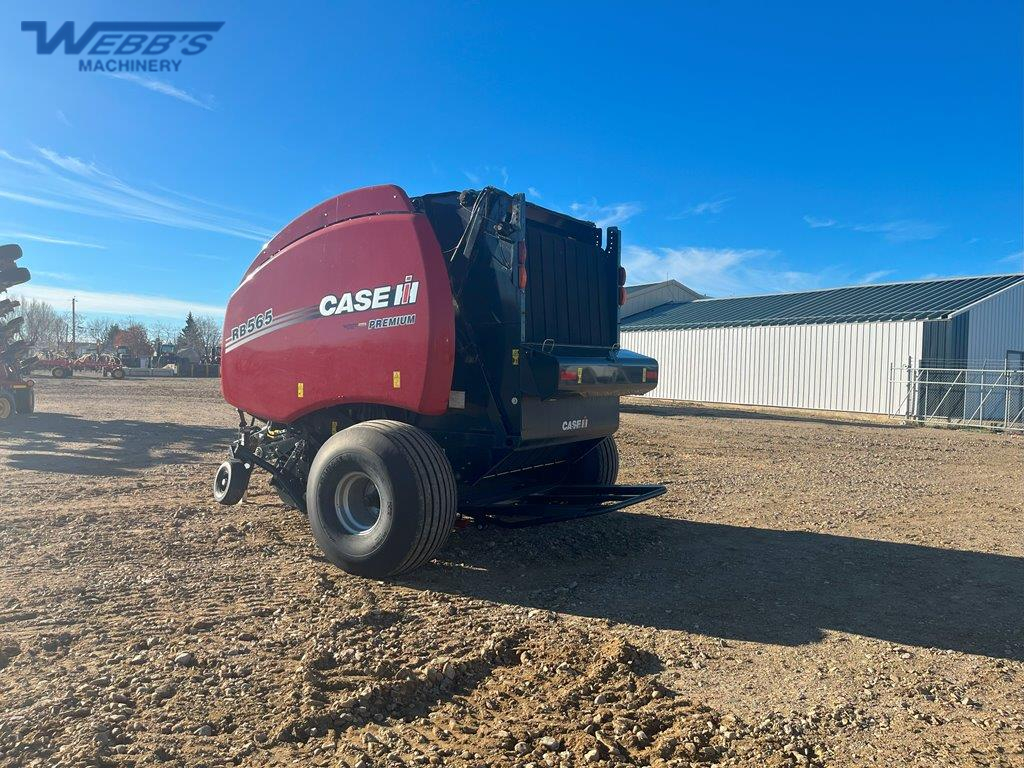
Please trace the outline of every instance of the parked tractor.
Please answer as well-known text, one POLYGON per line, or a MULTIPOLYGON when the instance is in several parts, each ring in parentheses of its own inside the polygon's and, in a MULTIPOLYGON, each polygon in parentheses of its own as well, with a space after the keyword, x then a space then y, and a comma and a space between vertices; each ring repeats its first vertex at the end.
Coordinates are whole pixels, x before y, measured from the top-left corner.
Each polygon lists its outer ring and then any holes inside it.
POLYGON ((27 282, 31 276, 28 270, 15 264, 22 257, 22 249, 17 244, 0 245, 0 424, 19 414, 33 413, 35 407, 34 382, 27 377, 26 355, 29 344, 20 337, 23 329, 24 317, 12 315, 21 303, 4 295, 10 288, 27 282))
POLYGON ((618 228, 603 229, 493 188, 408 197, 400 187, 388 185, 358 190, 330 199, 293 220, 257 255, 229 302, 223 336, 222 387, 225 399, 239 410, 239 436, 214 478, 214 498, 225 505, 241 501, 255 467, 265 470, 282 501, 306 513, 318 545, 332 562, 353 574, 381 578, 409 571, 432 559, 460 516, 483 523, 516 527, 582 518, 626 507, 665 493, 659 485, 616 485, 620 461, 614 437, 619 423, 619 396, 647 393, 657 384, 657 361, 619 348, 617 314, 625 295, 618 228))

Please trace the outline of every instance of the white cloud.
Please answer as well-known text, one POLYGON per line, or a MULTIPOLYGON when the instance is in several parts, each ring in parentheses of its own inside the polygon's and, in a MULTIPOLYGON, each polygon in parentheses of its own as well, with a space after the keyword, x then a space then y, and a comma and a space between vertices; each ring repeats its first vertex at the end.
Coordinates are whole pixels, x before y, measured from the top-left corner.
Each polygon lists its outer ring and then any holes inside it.
POLYGON ((214 232, 262 243, 270 239, 272 232, 247 221, 229 208, 166 190, 159 194, 133 186, 92 163, 45 148, 36 147, 38 157, 20 158, 0 148, 0 159, 10 166, 5 170, 0 163, 0 197, 35 206, 104 218, 143 221, 182 229, 214 232))
POLYGON ((1024 269, 1024 249, 1010 254, 998 260, 998 262, 1012 265, 1015 269, 1018 268, 1024 269))
POLYGON ((674 220, 692 216, 717 215, 723 211, 726 207, 734 198, 725 196, 719 196, 710 200, 701 202, 689 207, 680 214, 668 217, 674 220))
POLYGON ((33 278, 44 277, 67 282, 79 279, 77 276, 67 273, 61 272, 55 272, 33 269, 31 271, 33 278))
POLYGON ((859 276, 839 266, 829 266, 815 272, 790 269, 780 262, 780 253, 768 249, 699 247, 695 246, 651 248, 633 245, 623 247, 622 261, 631 285, 675 279, 701 293, 711 296, 736 296, 813 290, 835 286, 870 283, 892 274, 892 270, 879 270, 859 276))
POLYGON ((527 190, 529 197, 533 199, 541 199, 542 195, 540 191, 533 186, 529 186, 527 190))
POLYGON ((150 90, 176 99, 183 102, 208 110, 214 110, 210 99, 203 100, 166 82, 148 78, 129 73, 107 73, 111 77, 133 83, 150 90))
POLYGON ((224 307, 168 297, 122 293, 88 291, 45 285, 29 282, 18 292, 26 298, 45 301, 59 308, 69 304, 72 298, 77 298, 79 311, 86 313, 90 313, 173 318, 179 319, 191 312, 220 317, 224 315, 224 307))
POLYGON ((56 110, 56 115, 59 121, 68 127, 73 127, 70 121, 61 109, 56 110))
POLYGON ((881 234, 885 240, 895 243, 928 240, 936 237, 945 229, 942 225, 911 219, 902 219, 873 223, 843 223, 831 218, 822 218, 806 215, 802 219, 812 228, 827 228, 844 229, 859 232, 881 234))
POLYGON ((835 219, 827 218, 819 218, 808 215, 804 215, 803 220, 812 228, 826 228, 835 226, 839 223, 835 219))
POLYGON ((575 217, 585 220, 592 221, 599 227, 619 226, 641 212, 643 207, 638 203, 632 202, 615 203, 607 205, 599 205, 596 200, 592 200, 588 203, 573 202, 569 207, 575 217))
POLYGON ((507 188, 509 181, 509 174, 506 166, 495 166, 485 165, 482 169, 468 170, 461 171, 472 184, 477 186, 484 185, 500 186, 502 188, 507 188))
POLYGON ((895 270, 887 269, 882 270, 878 270, 867 273, 857 280, 857 284, 868 284, 875 283, 884 278, 894 274, 895 270))
POLYGON ((45 235, 20 231, 4 230, 0 230, 0 238, 15 241, 27 240, 49 244, 69 246, 94 249, 104 249, 107 247, 102 245, 54 237, 49 235, 45 235))

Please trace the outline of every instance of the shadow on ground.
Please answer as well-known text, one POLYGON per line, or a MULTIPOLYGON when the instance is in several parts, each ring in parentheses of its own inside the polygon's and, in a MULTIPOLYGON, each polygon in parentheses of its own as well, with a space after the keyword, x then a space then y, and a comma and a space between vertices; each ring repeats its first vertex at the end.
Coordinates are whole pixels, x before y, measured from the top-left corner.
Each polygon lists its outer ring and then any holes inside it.
POLYGON ((166 463, 188 463, 220 446, 226 450, 235 435, 234 429, 134 420, 129 419, 93 420, 60 413, 36 413, 25 417, 19 417, 0 429, 0 436, 7 451, 6 464, 13 468, 37 471, 114 477, 132 474, 142 469, 166 463))
POLYGON ((711 636, 796 646, 820 640, 823 630, 837 630, 906 645, 938 648, 1024 661, 1024 558, 796 531, 781 531, 694 522, 619 512, 592 520, 520 531, 467 529, 452 539, 439 562, 407 578, 407 586, 663 629, 682 630, 711 636))
POLYGON ((833 418, 808 415, 777 413, 718 406, 712 407, 693 405, 648 405, 636 403, 621 403, 620 410, 624 413, 661 416, 682 416, 727 419, 761 420, 823 424, 832 426, 839 425, 886 429, 903 429, 907 427, 895 422, 885 422, 868 419, 848 418, 837 417, 833 418))

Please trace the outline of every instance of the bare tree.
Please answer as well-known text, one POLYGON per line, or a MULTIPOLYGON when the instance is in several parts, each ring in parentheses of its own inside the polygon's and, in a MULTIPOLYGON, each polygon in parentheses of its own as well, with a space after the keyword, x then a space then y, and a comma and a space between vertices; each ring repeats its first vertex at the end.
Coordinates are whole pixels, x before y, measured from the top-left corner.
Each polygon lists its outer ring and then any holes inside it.
POLYGON ((22 330, 22 337, 36 346, 50 349, 54 351, 60 351, 67 341, 70 335, 69 323, 47 302, 33 299, 27 299, 21 297, 21 311, 26 320, 22 330))
POLYGON ((114 326, 113 322, 108 318, 97 316, 85 323, 85 333, 95 346, 97 354, 101 353, 110 340, 111 330, 114 326))
POLYGON ((203 346, 204 352, 204 356, 209 356, 214 348, 219 346, 221 335, 221 324, 209 316, 199 316, 195 321, 199 339, 203 346))

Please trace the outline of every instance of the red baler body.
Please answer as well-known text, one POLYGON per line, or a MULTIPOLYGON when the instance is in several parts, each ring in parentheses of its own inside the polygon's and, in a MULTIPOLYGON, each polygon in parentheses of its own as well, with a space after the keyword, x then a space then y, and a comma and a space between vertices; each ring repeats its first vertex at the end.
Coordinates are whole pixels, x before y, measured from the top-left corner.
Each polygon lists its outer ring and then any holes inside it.
POLYGON ((414 210, 407 195, 397 186, 384 185, 355 191, 332 198, 295 219, 260 252, 229 301, 222 344, 222 390, 231 405, 264 419, 285 423, 330 406, 348 404, 381 404, 427 415, 443 414, 448 406, 454 361, 454 316, 448 272, 436 236, 427 218, 414 210))

